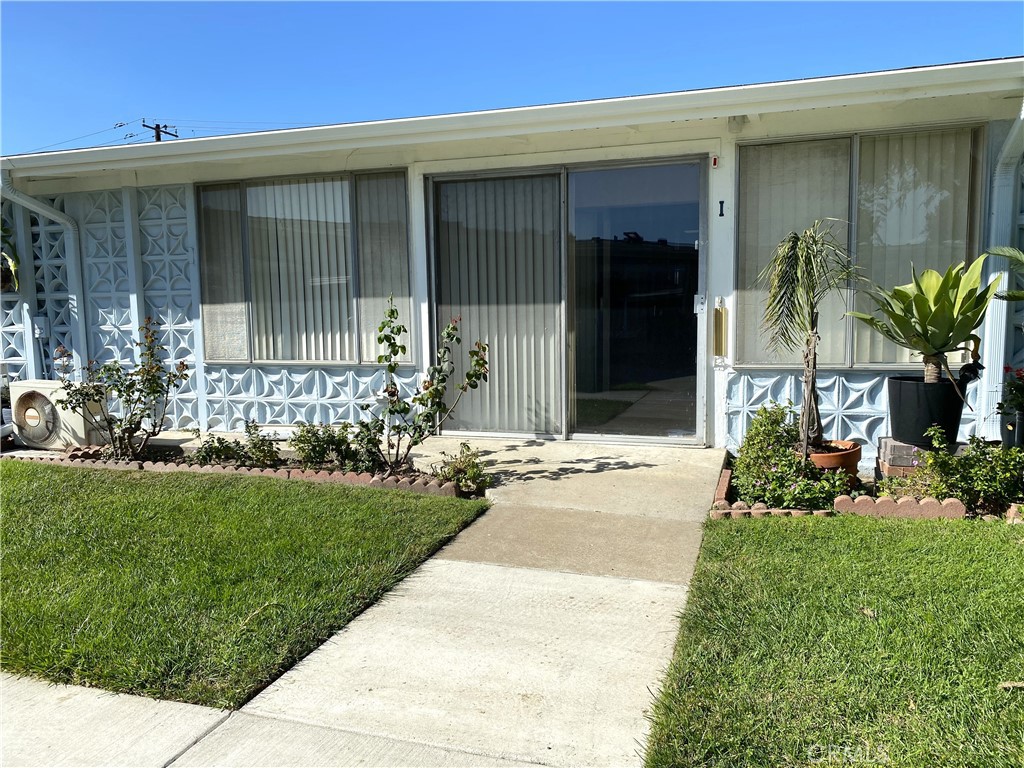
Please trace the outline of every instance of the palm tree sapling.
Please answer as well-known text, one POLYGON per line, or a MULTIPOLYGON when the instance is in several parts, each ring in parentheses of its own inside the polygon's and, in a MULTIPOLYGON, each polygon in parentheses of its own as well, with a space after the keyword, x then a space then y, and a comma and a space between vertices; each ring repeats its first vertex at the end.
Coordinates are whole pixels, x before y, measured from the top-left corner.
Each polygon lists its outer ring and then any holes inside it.
POLYGON ((803 367, 803 400, 800 416, 800 444, 803 457, 807 460, 812 448, 822 450, 824 443, 816 384, 817 352, 819 340, 819 306, 830 292, 844 288, 853 274, 853 268, 846 249, 833 234, 827 220, 818 220, 801 233, 791 232, 780 241, 768 263, 758 276, 758 285, 767 290, 762 326, 768 335, 768 348, 776 352, 802 349, 803 367))

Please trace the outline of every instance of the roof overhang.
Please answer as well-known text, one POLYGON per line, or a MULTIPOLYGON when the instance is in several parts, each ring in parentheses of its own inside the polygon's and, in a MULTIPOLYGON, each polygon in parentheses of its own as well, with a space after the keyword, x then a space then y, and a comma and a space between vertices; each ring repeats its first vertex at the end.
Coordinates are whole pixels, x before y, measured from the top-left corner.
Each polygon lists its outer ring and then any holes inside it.
POLYGON ((221 160, 242 160, 316 152, 348 151, 369 147, 383 147, 631 125, 685 121, 868 104, 879 104, 964 95, 1021 96, 1024 92, 1024 57, 987 61, 640 96, 434 116, 377 121, 122 146, 0 157, 0 166, 14 178, 46 176, 56 177, 221 160))

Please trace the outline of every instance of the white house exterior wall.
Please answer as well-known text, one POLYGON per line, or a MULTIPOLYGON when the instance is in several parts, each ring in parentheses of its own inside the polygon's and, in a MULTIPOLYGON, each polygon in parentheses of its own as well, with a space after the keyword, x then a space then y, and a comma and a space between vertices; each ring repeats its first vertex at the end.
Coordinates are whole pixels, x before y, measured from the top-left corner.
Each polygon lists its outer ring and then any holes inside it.
MULTIPOLYGON (((407 178, 414 315, 411 321, 415 366, 402 370, 401 383, 409 392, 430 362, 432 314, 428 182, 436 176, 679 158, 718 159, 717 168, 707 170, 704 240, 701 244, 707 306, 724 305, 729 315, 728 353, 719 359, 707 354, 704 369, 706 443, 736 447, 756 407, 770 399, 799 401, 798 371, 735 366, 737 147, 746 143, 959 125, 989 126, 989 138, 1005 135, 1004 123, 1020 116, 1024 73, 1020 59, 980 68, 976 65, 599 102, 234 137, 4 159, 3 167, 19 190, 60 205, 80 223, 88 356, 95 360, 128 359, 142 319, 153 316, 173 357, 187 359, 196 366, 193 380, 174 398, 174 427, 237 430, 246 418, 265 423, 353 420, 380 387, 383 375, 373 367, 299 364, 255 365, 203 364, 194 189, 200 183, 309 173, 403 169, 407 178)), ((28 315, 45 312, 51 321, 51 341, 78 346, 65 310, 69 289, 60 226, 5 202, 4 215, 31 241, 33 284, 22 296, 2 295, 1 356, 13 376, 30 374, 28 315)), ((866 460, 886 428, 884 379, 892 369, 823 370, 820 381, 823 419, 829 435, 864 441, 866 460)), ((991 411, 1002 371, 990 370, 971 396, 991 411)), ((962 431, 972 433, 981 419, 992 431, 991 413, 966 413, 962 431)), ((986 344, 1006 338, 1005 322, 985 328, 986 344)), ((709 323, 700 324, 700 347, 711 350, 709 323)), ((1024 361, 1024 342, 1014 335, 1013 361, 1024 361)))

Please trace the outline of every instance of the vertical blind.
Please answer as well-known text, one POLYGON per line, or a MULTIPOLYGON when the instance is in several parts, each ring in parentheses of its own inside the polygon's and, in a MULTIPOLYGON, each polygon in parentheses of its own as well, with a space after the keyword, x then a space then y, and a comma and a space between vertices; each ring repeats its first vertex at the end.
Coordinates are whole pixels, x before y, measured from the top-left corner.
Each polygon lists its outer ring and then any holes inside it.
MULTIPOLYGON (((758 275, 768 262, 777 244, 791 231, 804 231, 817 219, 834 218, 831 231, 843 245, 847 245, 850 178, 850 139, 837 139, 742 147, 740 151, 740 178, 738 242, 738 316, 737 335, 738 357, 744 363, 802 364, 799 352, 777 353, 767 350, 767 335, 761 328, 766 291, 755 287, 758 275)), ((820 335, 819 364, 836 365, 844 362, 848 323, 844 315, 847 308, 841 295, 836 291, 821 304, 819 318, 820 335)))
MULTIPOLYGON (((356 213, 357 225, 359 301, 361 353, 363 361, 375 363, 380 349, 377 339, 377 329, 383 319, 389 296, 393 295, 401 322, 409 328, 412 312, 409 274, 410 270, 405 177, 400 173, 366 175, 358 177, 356 213)), ((411 358, 408 352, 401 360, 408 362, 411 358)))
POLYGON ((327 176, 216 185, 200 189, 201 265, 205 346, 208 360, 377 362, 376 328, 382 319, 388 296, 394 293, 403 321, 411 319, 407 214, 404 173, 385 173, 350 176, 327 176), (360 302, 358 335, 356 325, 356 301, 360 302), (357 255, 351 245, 358 236, 357 255))
POLYGON ((249 352, 247 344, 246 296, 240 222, 241 210, 240 191, 238 184, 207 187, 200 191, 201 247, 200 269, 201 277, 203 334, 205 339, 205 354, 209 359, 224 360, 249 360, 249 352))
MULTIPOLYGON (((918 273, 927 267, 943 272, 949 265, 968 258, 971 227, 973 131, 969 128, 861 138, 857 199, 857 260, 865 276, 886 288, 911 282, 911 264, 918 273)), ((859 323, 854 326, 855 359, 859 362, 882 363, 915 363, 920 359, 859 323)), ((874 308, 871 302, 861 297, 857 308, 869 312, 874 308)))
POLYGON ((352 301, 348 264, 349 239, 349 220, 348 182, 336 177, 255 183, 247 186, 247 221, 252 282, 252 317, 256 360, 353 360, 352 301))
POLYGON ((555 434, 560 432, 562 407, 560 308, 560 197, 558 176, 440 182, 436 185, 438 290, 438 322, 442 325, 460 315, 463 348, 456 353, 457 380, 464 376, 467 346, 480 339, 489 345, 490 381, 465 397, 447 425, 454 429, 555 434))

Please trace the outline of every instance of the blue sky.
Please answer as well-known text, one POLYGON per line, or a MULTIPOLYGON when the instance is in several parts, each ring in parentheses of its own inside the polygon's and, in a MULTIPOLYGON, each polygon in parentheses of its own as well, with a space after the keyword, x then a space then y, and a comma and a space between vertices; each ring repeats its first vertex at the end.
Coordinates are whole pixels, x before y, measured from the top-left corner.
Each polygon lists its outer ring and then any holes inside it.
POLYGON ((171 124, 185 137, 579 100, 1024 55, 1024 2, 700 3, 546 3, 340 3, 198 3, 5 2, 0 3, 0 151, 6 154, 113 143, 147 140, 153 135, 140 127, 141 118, 171 124))

